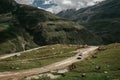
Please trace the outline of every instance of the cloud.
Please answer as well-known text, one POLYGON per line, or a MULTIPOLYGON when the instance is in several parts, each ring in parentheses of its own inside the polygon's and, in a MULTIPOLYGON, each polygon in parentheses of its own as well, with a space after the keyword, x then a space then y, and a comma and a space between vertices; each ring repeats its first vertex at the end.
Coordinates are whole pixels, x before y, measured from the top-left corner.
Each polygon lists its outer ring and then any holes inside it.
POLYGON ((52 6, 52 7, 47 9, 49 12, 49 10, 55 13, 57 13, 61 11, 62 10, 71 9, 72 8, 79 9, 85 7, 90 6, 95 4, 95 2, 102 1, 104 0, 55 0, 55 3, 59 5, 57 6, 52 6))
POLYGON ((63 0, 62 4, 63 3, 65 5, 71 5, 72 3, 72 1, 68 0, 63 0))
MULTIPOLYGON (((51 2, 49 1, 53 1, 56 5, 57 3, 57 6, 53 6, 55 5, 48 7, 50 8, 45 9, 45 10, 55 13, 57 13, 63 10, 69 9, 73 8, 78 9, 89 6, 93 5, 97 2, 99 1, 103 1, 104 0, 45 0, 45 4, 49 4, 51 2)), ((17 2, 25 4, 29 4, 28 5, 33 3, 34 0, 16 0, 17 2)))
POLYGON ((25 4, 29 5, 33 3, 34 0, 14 0, 17 2, 21 4, 25 4))

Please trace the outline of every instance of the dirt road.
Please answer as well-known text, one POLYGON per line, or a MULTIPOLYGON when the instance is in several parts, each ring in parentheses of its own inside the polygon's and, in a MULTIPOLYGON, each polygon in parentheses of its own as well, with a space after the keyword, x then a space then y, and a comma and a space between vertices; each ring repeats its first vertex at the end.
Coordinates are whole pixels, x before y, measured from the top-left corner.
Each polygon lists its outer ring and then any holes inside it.
POLYGON ((23 53, 28 52, 42 48, 47 47, 45 46, 41 46, 43 47, 39 47, 28 50, 15 53, 9 54, 4 55, 0 56, 0 60, 8 58, 13 56, 22 54, 23 53))
POLYGON ((76 61, 81 61, 91 55, 90 53, 96 50, 98 47, 94 46, 91 46, 91 47, 84 49, 83 49, 76 55, 67 59, 63 60, 59 62, 54 63, 50 65, 44 67, 31 69, 27 70, 23 70, 16 72, 4 72, 0 73, 0 80, 18 80, 24 78, 24 77, 33 75, 42 73, 55 70, 64 68, 72 64, 73 63, 78 62, 76 61), (81 53, 82 51, 83 56, 82 54, 82 59, 77 59, 79 54, 81 53))

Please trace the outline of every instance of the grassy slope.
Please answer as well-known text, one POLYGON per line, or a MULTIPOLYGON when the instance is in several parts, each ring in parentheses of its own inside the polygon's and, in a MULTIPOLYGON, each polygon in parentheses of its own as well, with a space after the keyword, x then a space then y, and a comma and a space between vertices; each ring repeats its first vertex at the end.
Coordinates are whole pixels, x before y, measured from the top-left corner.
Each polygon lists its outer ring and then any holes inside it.
POLYGON ((83 8, 79 10, 75 11, 76 10, 71 10, 63 11, 59 13, 58 12, 58 16, 60 16, 67 19, 72 20, 81 24, 83 23, 86 28, 91 31, 96 35, 102 38, 102 39, 104 43, 104 44, 108 44, 115 43, 115 42, 120 43, 120 26, 119 28, 120 24, 120 1, 116 0, 104 0, 104 1, 100 3, 93 6, 87 7, 88 8, 83 8), (115 13, 116 12, 118 13, 115 13))
POLYGON ((25 44, 25 49, 28 49, 33 48, 38 46, 33 42, 32 36, 23 28, 21 27, 20 26, 17 22, 18 21, 13 19, 15 18, 11 13, 8 13, 4 14, 0 14, 0 55, 10 53, 21 51, 23 51, 23 50, 22 44, 25 44))
POLYGON ((94 33, 102 38, 105 44, 108 44, 116 42, 120 42, 120 36, 119 38, 120 34, 120 30, 119 32, 120 26, 119 28, 120 24, 120 19, 118 18, 119 19, 115 18, 117 19, 103 19, 90 22, 87 24, 85 24, 86 27, 94 33))
MULTIPOLYGON (((120 56, 120 44, 110 44, 112 45, 105 46, 106 50, 100 51, 95 54, 95 56, 98 58, 93 58, 86 60, 82 62, 79 62, 75 63, 76 67, 77 68, 65 74, 66 75, 65 77, 61 77, 61 78, 55 80, 119 80, 120 78, 120 60, 119 62, 120 56), (96 70, 96 68, 95 70, 96 66, 100 66, 101 68, 100 70, 96 70), (82 77, 80 76, 84 73, 86 73, 86 77, 82 77), (104 73, 107 72, 109 73, 104 73)), ((48 79, 38 79, 41 80, 50 80, 48 79)))
POLYGON ((33 51, 25 53, 24 53, 20 56, 19 57, 15 56, 4 60, 0 60, 0 71, 10 71, 15 70, 28 69, 35 68, 47 65, 52 63, 55 62, 59 61, 72 56, 76 54, 77 53, 71 51, 75 51, 78 47, 79 46, 71 45, 73 46, 67 45, 61 45, 57 44, 59 45, 50 45, 46 47, 33 51))
POLYGON ((82 26, 78 24, 71 21, 66 20, 59 17, 49 12, 31 6, 20 4, 15 3, 15 1, 13 0, 0 0, 0 55, 10 53, 16 52, 34 48, 34 47, 46 45, 53 44, 86 44, 97 45, 101 43, 101 40, 82 26))

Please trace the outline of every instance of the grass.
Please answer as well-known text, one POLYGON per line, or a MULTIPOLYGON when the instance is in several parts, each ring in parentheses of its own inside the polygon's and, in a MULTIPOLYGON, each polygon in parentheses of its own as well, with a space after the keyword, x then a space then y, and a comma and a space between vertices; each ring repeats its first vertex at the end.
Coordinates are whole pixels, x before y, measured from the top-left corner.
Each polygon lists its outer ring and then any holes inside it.
POLYGON ((77 45, 62 45, 56 44, 58 45, 50 45, 46 47, 36 50, 29 52, 24 53, 20 56, 15 56, 7 59, 1 60, 0 61, 0 70, 1 72, 8 71, 20 70, 27 69, 36 68, 40 67, 53 63, 67 58, 72 56, 76 54, 77 53, 71 51, 75 51, 78 47, 77 45))
MULTIPOLYGON (((49 12, 35 8, 31 7, 33 6, 21 5, 24 6, 18 9, 14 12, 13 10, 15 6, 11 6, 13 5, 10 3, 12 5, 8 5, 10 6, 8 10, 6 7, 6 5, 4 11, 2 7, 1 11, 2 9, 0 16, 0 55, 5 54, 22 51, 25 49, 31 49, 37 46, 41 46, 53 44, 98 44, 100 43, 99 38, 98 38, 82 26, 77 23, 63 19, 49 12)), ((1 3, 1 6, 3 6, 8 2, 4 1, 6 2, 1 3)), ((21 6, 16 4, 17 7, 21 6)))
POLYGON ((104 43, 104 44, 108 44, 116 42, 118 42, 119 44, 120 40, 120 36, 119 38, 120 34, 120 30, 119 32, 120 26, 119 28, 120 24, 120 19, 118 18, 113 18, 111 19, 104 19, 92 21, 86 24, 82 24, 85 26, 87 27, 85 28, 87 28, 94 33, 100 37, 101 37, 104 43), (115 36, 113 35, 118 34, 115 36))
MULTIPOLYGON (((120 60, 119 62, 120 58, 120 44, 116 43, 114 44, 112 44, 105 46, 104 47, 105 50, 97 51, 94 58, 92 57, 89 59, 83 60, 85 61, 75 63, 74 65, 76 65, 76 68, 69 72, 65 74, 65 76, 54 80, 120 80, 120 60), (101 69, 97 69, 96 66, 99 66, 100 68, 101 69), (85 77, 82 77, 83 73, 85 73, 85 77)), ((40 80, 51 80, 49 79, 37 79, 40 80)))
POLYGON ((0 32, 6 30, 8 27, 9 29, 9 25, 8 25, 4 23, 2 24, 0 24, 0 32))

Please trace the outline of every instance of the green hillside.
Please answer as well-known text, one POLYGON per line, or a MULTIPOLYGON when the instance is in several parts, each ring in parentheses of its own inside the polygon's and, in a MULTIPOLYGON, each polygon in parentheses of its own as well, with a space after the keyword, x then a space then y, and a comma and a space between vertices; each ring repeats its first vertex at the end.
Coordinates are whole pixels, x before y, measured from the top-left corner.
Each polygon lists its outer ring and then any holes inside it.
MULTIPOLYGON (((119 80, 120 78, 120 60, 119 62, 120 56, 120 44, 118 43, 114 43, 116 44, 112 44, 102 47, 102 49, 101 50, 96 52, 94 56, 91 56, 91 58, 89 58, 81 62, 78 62, 74 64, 77 67, 64 75, 66 76, 59 78, 54 80, 119 80), (85 74, 84 76, 82 75, 85 74)), ((48 78, 44 78, 46 79, 37 79, 40 80, 52 80, 48 78)))
POLYGON ((89 30, 102 38, 104 42, 104 44, 108 44, 118 42, 120 42, 120 36, 119 38, 120 34, 120 19, 118 18, 114 19, 107 19, 94 21, 87 23, 89 24, 84 24, 89 30))
POLYGON ((59 13, 57 15, 63 18, 64 18, 75 21, 76 22, 82 23, 83 22, 87 22, 99 20, 103 19, 107 19, 120 18, 120 11, 119 7, 120 9, 120 4, 119 0, 105 0, 93 6, 91 6, 77 10, 71 9, 70 10, 62 11, 59 13), (68 14, 69 13, 71 14, 68 14))
POLYGON ((57 14, 58 16, 74 21, 84 25, 86 28, 100 37, 101 37, 104 42, 104 44, 114 43, 117 42, 119 43, 120 41, 120 26, 119 28, 120 24, 120 1, 118 0, 106 0, 104 1, 99 3, 93 6, 87 7, 88 8, 84 8, 77 10, 71 10, 63 11, 57 14))
POLYGON ((14 56, 6 59, 0 60, 0 72, 9 71, 16 71, 30 69, 35 68, 39 68, 53 63, 57 62, 61 60, 63 60, 67 58, 71 57, 77 54, 78 53, 72 51, 76 51, 76 49, 77 49, 81 46, 75 45, 63 45, 58 44, 54 45, 48 45, 39 49, 28 52, 25 52, 23 53, 19 56, 14 56))
POLYGON ((25 50, 33 48, 39 46, 47 45, 51 44, 55 44, 59 43, 62 44, 89 44, 96 45, 101 43, 101 39, 97 37, 82 26, 78 24, 71 21, 66 20, 58 17, 51 13, 37 8, 31 6, 18 4, 13 0, 0 0, 0 54, 11 53, 25 50))

